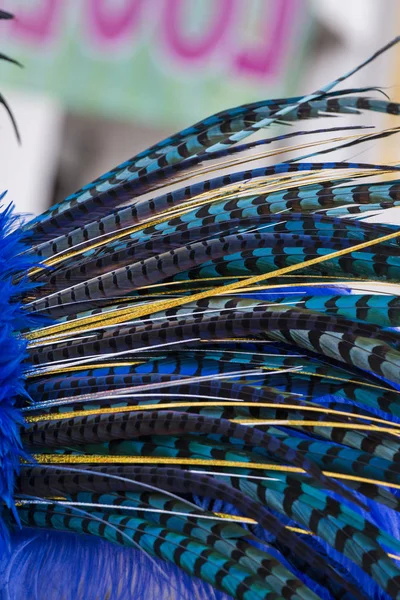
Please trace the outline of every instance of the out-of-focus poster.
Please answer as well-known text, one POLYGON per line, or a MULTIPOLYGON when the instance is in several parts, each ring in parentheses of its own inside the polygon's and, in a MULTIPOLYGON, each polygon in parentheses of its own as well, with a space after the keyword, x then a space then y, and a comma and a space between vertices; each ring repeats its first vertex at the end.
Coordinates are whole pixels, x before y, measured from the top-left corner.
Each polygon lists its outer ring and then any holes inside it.
POLYGON ((2 48, 25 65, 24 73, 7 65, 1 65, 1 80, 14 86, 39 90, 57 96, 70 108, 128 119, 140 119, 147 123, 157 121, 154 125, 187 123, 221 108, 262 97, 291 93, 302 73, 302 53, 307 38, 309 26, 302 10, 304 0, 83 0, 5 0, 1 5, 15 14, 17 20, 2 25, 2 48))

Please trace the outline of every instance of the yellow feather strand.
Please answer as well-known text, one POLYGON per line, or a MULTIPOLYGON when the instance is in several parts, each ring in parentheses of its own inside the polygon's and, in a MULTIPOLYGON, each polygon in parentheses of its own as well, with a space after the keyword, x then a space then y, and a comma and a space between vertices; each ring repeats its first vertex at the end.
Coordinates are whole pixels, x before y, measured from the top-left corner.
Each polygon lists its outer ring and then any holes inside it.
POLYGON ((400 424, 395 423, 391 423, 382 419, 335 410, 322 407, 302 406, 287 404, 232 401, 221 401, 215 402, 207 401, 199 401, 191 402, 183 401, 181 402, 175 402, 155 404, 148 404, 124 407, 113 407, 101 409, 93 409, 74 411, 67 413, 44 414, 25 418, 27 422, 36 422, 56 420, 63 420, 75 417, 102 414, 131 412, 151 410, 158 410, 188 407, 231 407, 276 408, 280 407, 302 411, 316 412, 343 416, 386 424, 390 424, 392 427, 381 427, 362 425, 355 423, 331 423, 315 421, 311 421, 271 419, 243 419, 239 422, 262 422, 266 424, 312 424, 317 423, 321 426, 336 426, 336 427, 361 429, 390 432, 396 435, 400 434, 395 428, 400 428, 400 424))
MULTIPOLYGON (((211 467, 236 468, 240 469, 242 468, 258 470, 283 472, 290 473, 306 473, 303 469, 296 467, 264 463, 206 459, 165 457, 152 457, 144 456, 136 457, 120 455, 109 456, 97 455, 69 455, 47 454, 33 454, 32 459, 40 464, 142 464, 191 465, 211 467)), ((327 471, 321 471, 326 476, 351 481, 371 484, 400 490, 400 484, 396 484, 357 476, 327 471)))

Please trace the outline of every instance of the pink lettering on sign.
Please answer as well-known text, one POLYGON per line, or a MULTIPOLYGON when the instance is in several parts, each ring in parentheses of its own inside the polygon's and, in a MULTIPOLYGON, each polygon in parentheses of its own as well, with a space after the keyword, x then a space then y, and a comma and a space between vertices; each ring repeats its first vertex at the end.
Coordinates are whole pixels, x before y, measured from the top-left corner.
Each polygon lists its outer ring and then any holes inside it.
POLYGON ((58 25, 60 21, 60 15, 65 5, 57 0, 40 0, 29 4, 29 8, 19 8, 16 13, 14 21, 12 21, 13 33, 28 42, 35 43, 43 43, 54 39, 57 35, 58 25))
POLYGON ((191 62, 208 57, 217 49, 230 27, 236 4, 235 0, 215 0, 214 4, 210 4, 213 8, 213 17, 208 24, 206 30, 199 36, 194 37, 185 33, 186 27, 184 12, 184 6, 187 0, 167 0, 165 4, 165 20, 164 25, 167 44, 172 53, 185 61, 191 62))
POLYGON ((129 36, 129 39, 133 32, 140 23, 141 13, 144 6, 144 0, 125 0, 123 7, 117 8, 114 0, 89 0, 88 6, 89 10, 89 16, 93 32, 99 43, 118 41, 122 38, 129 36))
POLYGON ((270 10, 266 10, 264 5, 263 33, 262 38, 259 42, 241 50, 236 57, 235 62, 236 70, 241 74, 248 74, 260 77, 268 75, 275 75, 279 70, 282 60, 286 53, 287 40, 290 39, 291 29, 295 22, 296 18, 298 3, 294 0, 281 0, 275 4, 272 16, 270 10))
POLYGON ((103 59, 104 55, 114 61, 119 60, 118 45, 126 56, 133 57, 136 45, 143 42, 188 70, 194 68, 206 69, 211 65, 218 65, 226 72, 261 80, 278 75, 289 48, 288 40, 292 39, 293 30, 298 19, 300 3, 296 0, 280 0, 276 2, 259 2, 252 23, 247 23, 249 4, 243 0, 213 0, 197 4, 195 0, 88 0, 84 3, 63 2, 59 0, 32 0, 17 10, 16 19, 9 25, 11 35, 33 46, 40 46, 49 41, 63 43, 65 33, 61 26, 70 27, 72 22, 70 17, 73 13, 78 24, 76 43, 84 50, 93 51, 95 59, 103 59), (200 31, 191 32, 190 22, 205 17, 200 31), (251 38, 245 35, 247 31, 252 32, 251 38))

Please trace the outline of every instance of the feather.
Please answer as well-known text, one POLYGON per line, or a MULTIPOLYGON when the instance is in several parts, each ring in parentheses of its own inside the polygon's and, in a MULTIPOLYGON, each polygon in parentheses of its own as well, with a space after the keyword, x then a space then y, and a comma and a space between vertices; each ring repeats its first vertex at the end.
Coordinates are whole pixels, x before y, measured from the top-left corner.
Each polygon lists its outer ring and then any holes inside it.
POLYGON ((399 104, 377 97, 378 87, 333 89, 399 41, 398 37, 347 74, 307 96, 261 101, 227 110, 206 118, 120 164, 14 232, 10 208, 0 215, 1 348, 0 353, 0 482, 1 518, 0 594, 23 598, 44 598, 43 579, 57 573, 62 597, 154 598, 175 595, 180 598, 325 600, 400 597, 399 491, 400 487, 400 303, 400 233, 396 226, 362 221, 364 213, 399 205, 398 165, 309 160, 332 151, 394 135, 398 128, 377 132, 358 131, 359 126, 314 129, 317 141, 304 143, 302 129, 248 143, 243 141, 257 130, 330 115, 361 115, 365 110, 400 115, 399 104), (267 165, 253 167, 245 151, 257 148, 267 165), (297 146, 275 146, 296 139, 297 146))

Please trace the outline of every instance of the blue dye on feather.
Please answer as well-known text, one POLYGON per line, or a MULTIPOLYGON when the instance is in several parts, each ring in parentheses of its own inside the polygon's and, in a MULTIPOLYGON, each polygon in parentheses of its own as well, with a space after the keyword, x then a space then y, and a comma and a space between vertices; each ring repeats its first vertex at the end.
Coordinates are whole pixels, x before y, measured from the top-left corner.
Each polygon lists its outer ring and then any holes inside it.
MULTIPOLYGON (((22 242, 22 233, 17 229, 21 220, 13 213, 13 209, 10 205, 0 212, 0 504, 4 503, 7 507, 12 509, 18 521, 13 498, 14 493, 15 477, 19 470, 20 459, 23 455, 19 429, 23 420, 15 405, 17 396, 24 393, 23 373, 22 364, 26 354, 26 342, 18 333, 21 326, 28 327, 33 320, 22 308, 22 296, 33 287, 24 273, 34 265, 34 260, 19 254, 25 250, 25 246, 22 242), (24 275, 18 282, 13 279, 22 273, 24 275)), ((3 521, 0 516, 0 554, 4 553, 8 535, 3 521)), ((0 200, 4 197, 2 193, 0 200)))
POLYGON ((9 600, 34 599, 46 599, 52 600, 56 598, 98 600, 165 600, 170 598, 176 600, 232 600, 232 598, 197 578, 191 578, 176 567, 162 560, 150 559, 144 552, 115 545, 100 539, 89 536, 51 531, 43 531, 24 528, 11 536, 11 555, 0 554, 0 597, 9 600))

